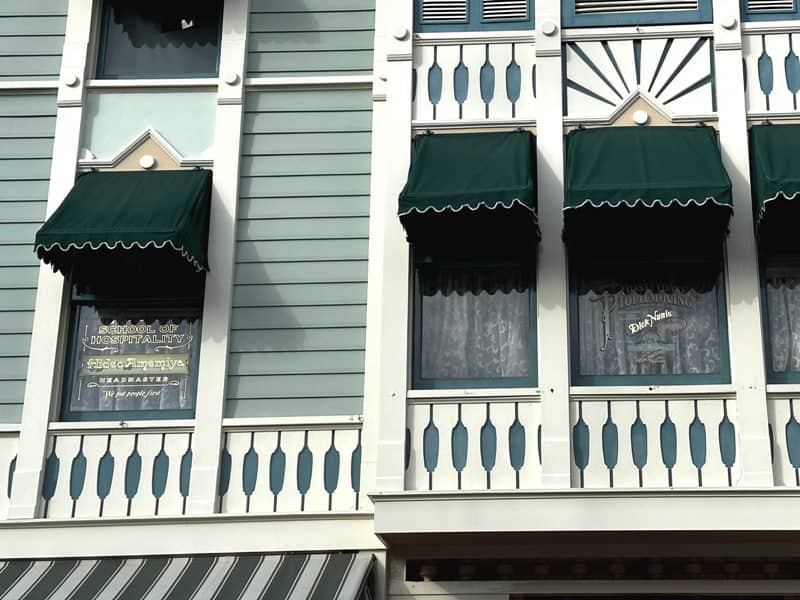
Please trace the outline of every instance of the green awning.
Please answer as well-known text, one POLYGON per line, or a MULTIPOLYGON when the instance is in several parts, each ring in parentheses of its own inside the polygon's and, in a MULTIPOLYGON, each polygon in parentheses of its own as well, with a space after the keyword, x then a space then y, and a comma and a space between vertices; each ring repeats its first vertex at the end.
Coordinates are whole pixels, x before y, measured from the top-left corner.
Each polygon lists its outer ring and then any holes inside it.
POLYGON ((371 574, 374 556, 367 552, 342 552, 323 554, 259 554, 80 559, 28 560, 0 560, 0 594, 22 600, 34 600, 44 598, 77 598, 87 600, 112 597, 119 600, 131 600, 145 598, 185 598, 231 600, 242 598, 268 598, 272 600, 285 600, 289 598, 305 598, 315 600, 366 600, 375 594, 371 574))
POLYGON ((410 241, 423 244, 438 243, 444 245, 464 243, 493 242, 521 236, 529 243, 538 239, 536 216, 535 139, 531 133, 524 131, 459 134, 426 134, 415 137, 407 183, 399 198, 399 216, 410 241))
POLYGON ((800 125, 755 125, 750 130, 749 139, 750 143, 751 183, 755 224, 760 243, 772 246, 789 247, 800 247, 797 232, 800 221, 800 200, 796 200, 800 192, 800 125))
POLYGON ((627 228, 626 234, 640 232, 645 240, 654 235, 722 235, 732 212, 731 182, 722 164, 714 129, 707 127, 681 126, 638 126, 572 130, 567 140, 566 187, 564 208, 567 238, 603 229, 616 236, 622 227, 627 228))
POLYGON ((122 252, 158 249, 168 262, 179 256, 197 271, 208 270, 207 247, 210 208, 211 170, 191 170, 144 172, 93 172, 82 175, 59 207, 35 235, 35 250, 39 258, 52 265, 54 270, 66 273, 75 265, 99 252, 117 254, 122 252))

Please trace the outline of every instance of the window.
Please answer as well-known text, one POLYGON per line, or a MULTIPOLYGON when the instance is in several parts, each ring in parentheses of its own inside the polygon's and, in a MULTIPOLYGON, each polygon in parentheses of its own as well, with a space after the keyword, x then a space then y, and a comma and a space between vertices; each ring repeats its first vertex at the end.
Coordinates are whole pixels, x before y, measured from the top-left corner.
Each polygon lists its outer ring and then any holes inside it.
POLYGON ((765 318, 767 377, 769 383, 800 383, 800 261, 797 257, 789 258, 772 256, 768 258, 762 257, 763 270, 762 275, 762 308, 765 318))
POLYGON ((492 387, 527 387, 536 385, 535 342, 536 338, 535 319, 534 268, 523 263, 508 261, 456 261, 428 257, 417 259, 415 269, 414 339, 413 379, 415 388, 492 387))
POLYGON ((166 2, 151 0, 106 0, 103 5, 97 72, 97 78, 162 78, 213 77, 217 75, 221 26, 222 4, 220 0, 197 1, 173 0, 166 2))
POLYGON ((416 22, 420 32, 530 29, 533 25, 533 0, 416 0, 416 22))
POLYGON ((191 272, 185 276, 174 270, 161 270, 156 262, 142 263, 153 265, 135 273, 132 261, 121 260, 118 273, 100 279, 95 276, 77 277, 93 282, 73 284, 70 331, 63 390, 62 420, 107 420, 193 417, 200 344, 201 312, 203 277, 191 272))
POLYGON ((725 304, 720 261, 649 261, 595 262, 577 259, 571 282, 571 312, 573 381, 579 385, 625 385, 729 382, 729 375, 725 304))
POLYGON ((664 1, 646 0, 565 0, 562 4, 562 21, 564 27, 616 26, 629 25, 697 23, 712 22, 712 4, 710 0, 668 0, 664 1))

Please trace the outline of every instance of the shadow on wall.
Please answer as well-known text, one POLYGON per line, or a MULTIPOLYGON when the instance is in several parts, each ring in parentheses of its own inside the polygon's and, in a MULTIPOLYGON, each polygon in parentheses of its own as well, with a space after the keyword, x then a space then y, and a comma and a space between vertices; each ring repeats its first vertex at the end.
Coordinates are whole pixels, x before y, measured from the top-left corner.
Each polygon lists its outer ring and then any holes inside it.
POLYGON ((320 27, 314 11, 322 8, 309 8, 303 0, 293 0, 289 3, 284 0, 252 0, 250 8, 250 32, 249 53, 274 50, 279 46, 282 51, 295 50, 300 51, 317 49, 320 39, 319 31, 320 27))

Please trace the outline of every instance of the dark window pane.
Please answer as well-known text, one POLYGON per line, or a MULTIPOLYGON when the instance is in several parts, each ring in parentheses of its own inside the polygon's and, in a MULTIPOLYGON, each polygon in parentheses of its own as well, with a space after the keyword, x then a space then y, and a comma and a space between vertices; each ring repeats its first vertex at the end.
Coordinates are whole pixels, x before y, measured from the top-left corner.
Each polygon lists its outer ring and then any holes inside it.
POLYGON ((103 28, 97 74, 98 78, 145 78, 162 77, 166 78, 212 76, 217 75, 221 16, 221 5, 219 1, 183 1, 157 2, 153 0, 107 0, 104 6, 103 28))
POLYGON ((530 274, 521 269, 506 269, 484 270, 464 268, 421 268, 419 272, 421 313, 420 340, 420 376, 425 379, 460 379, 528 377, 530 368, 531 319, 530 274))
POLYGON ((800 266, 785 267, 773 266, 766 269, 766 298, 769 321, 769 339, 771 363, 771 372, 776 373, 793 373, 800 372, 800 266))
POLYGON ((142 309, 109 308, 93 304, 80 304, 74 308, 74 333, 66 402, 67 413, 110 413, 125 413, 145 411, 190 411, 194 408, 195 391, 200 340, 200 319, 198 311, 190 309, 142 309))
POLYGON ((684 273, 688 269, 678 267, 672 272, 621 279, 615 277, 605 280, 594 275, 579 278, 577 293, 577 341, 579 348, 579 374, 583 376, 654 375, 708 375, 721 373, 723 360, 716 280, 714 276, 693 277, 684 273))

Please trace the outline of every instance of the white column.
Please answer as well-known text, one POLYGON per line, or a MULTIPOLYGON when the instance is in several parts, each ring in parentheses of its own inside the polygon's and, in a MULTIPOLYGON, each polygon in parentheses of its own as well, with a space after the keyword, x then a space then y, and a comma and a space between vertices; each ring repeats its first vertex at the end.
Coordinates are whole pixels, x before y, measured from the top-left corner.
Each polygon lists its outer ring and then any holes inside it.
POLYGON ((754 239, 749 176, 749 159, 739 6, 738 0, 715 0, 714 5, 715 59, 715 78, 721 152, 723 163, 732 181, 734 210, 726 246, 726 273, 729 313, 730 362, 732 381, 736 388, 739 435, 743 471, 740 486, 773 486, 768 430, 763 342, 761 320, 759 275, 756 244, 754 239))
POLYGON ((233 285, 239 178, 240 144, 241 140, 249 0, 225 0, 220 55, 219 82, 215 129, 213 186, 208 246, 210 270, 206 277, 203 313, 203 321, 196 404, 195 436, 193 444, 193 460, 187 512, 195 515, 212 514, 215 510, 226 388, 233 285))
POLYGON ((561 31, 560 22, 560 4, 558 0, 536 0, 536 74, 538 95, 536 99, 538 203, 538 214, 542 237, 539 249, 537 287, 538 349, 538 375, 542 405, 542 454, 543 486, 547 488, 569 488, 570 482, 569 378, 568 279, 566 248, 562 241, 563 217, 564 132, 563 128, 561 31))
MULTIPOLYGON (((41 264, 39 274, 20 433, 19 450, 8 519, 27 519, 36 517, 49 420, 58 403, 60 394, 61 362, 66 330, 62 304, 65 278, 59 273, 54 273, 49 265, 41 264)), ((46 212, 47 218, 56 210, 74 183, 83 111, 84 84, 93 10, 91 0, 70 0, 69 5, 57 100, 57 114, 46 212)))
POLYGON ((383 73, 386 78, 386 105, 375 112, 373 136, 373 165, 384 165, 386 169, 372 176, 377 185, 373 186, 370 208, 369 281, 368 293, 366 405, 379 405, 375 491, 402 491, 404 487, 404 461, 405 447, 409 296, 409 255, 405 234, 397 216, 397 199, 405 183, 410 159, 411 123, 413 1, 382 0, 381 5, 386 17, 381 34, 385 34, 386 62, 383 73))

